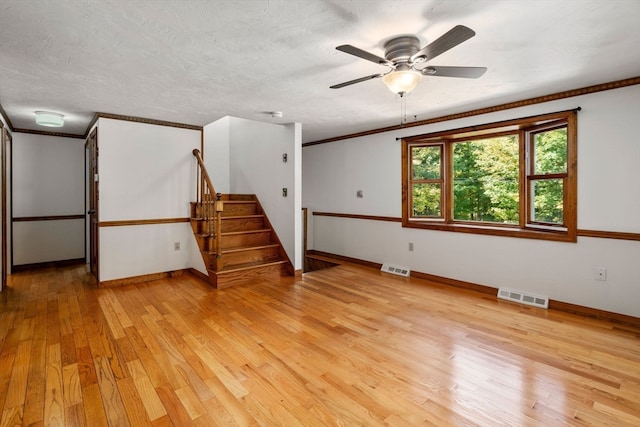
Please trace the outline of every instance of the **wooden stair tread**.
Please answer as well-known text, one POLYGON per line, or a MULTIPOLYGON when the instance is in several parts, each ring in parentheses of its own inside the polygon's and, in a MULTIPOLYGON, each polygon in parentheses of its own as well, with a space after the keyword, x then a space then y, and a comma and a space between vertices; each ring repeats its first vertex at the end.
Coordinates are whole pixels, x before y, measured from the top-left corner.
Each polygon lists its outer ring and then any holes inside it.
MULTIPOLYGON (((233 247, 222 249, 222 254, 226 254, 230 253, 246 251, 258 249, 261 249, 277 247, 280 246, 276 243, 268 243, 270 244, 253 245, 241 246, 233 247)), ((215 255, 215 251, 201 251, 202 253, 210 256, 215 255)))
POLYGON ((247 230, 235 231, 223 232, 220 234, 224 237, 226 236, 239 235, 245 234, 262 233, 271 232, 271 230, 267 228, 263 229, 261 229, 247 230))
POLYGON ((256 204, 256 201, 254 200, 223 200, 224 204, 256 204))
POLYGON ((247 263, 234 265, 231 267, 216 271, 211 270, 210 273, 219 275, 232 273, 240 271, 253 269, 262 267, 279 265, 287 263, 288 261, 280 259, 275 259, 277 260, 265 261, 267 262, 261 261, 247 263))
POLYGON ((246 251, 259 249, 263 249, 276 247, 280 246, 276 243, 268 243, 270 244, 254 245, 242 246, 227 248, 222 250, 222 254, 223 254, 246 251))
POLYGON ((233 201, 256 201, 256 199, 255 195, 247 194, 222 194, 222 199, 224 202, 233 201))
MULTIPOLYGON (((238 236, 252 234, 269 233, 273 230, 269 229, 255 229, 251 230, 229 231, 220 233, 222 237, 238 236)), ((194 232, 194 235, 198 237, 213 237, 216 235, 213 233, 198 233, 194 232)))
POLYGON ((262 218, 265 216, 262 214, 251 214, 249 215, 241 215, 227 216, 223 216, 222 215, 221 220, 237 219, 250 218, 262 218))

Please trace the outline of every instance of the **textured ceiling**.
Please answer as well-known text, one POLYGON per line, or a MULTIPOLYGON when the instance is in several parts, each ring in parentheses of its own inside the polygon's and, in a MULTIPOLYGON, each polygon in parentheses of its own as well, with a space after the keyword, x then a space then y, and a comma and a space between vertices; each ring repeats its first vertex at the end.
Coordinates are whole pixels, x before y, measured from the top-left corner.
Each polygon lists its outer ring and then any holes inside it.
POLYGON ((434 59, 429 65, 484 66, 489 70, 480 80, 428 77, 407 97, 407 115, 418 120, 640 75, 640 0, 433 0, 429 1, 357 0, 144 0, 0 0, 0 103, 15 128, 36 129, 33 111, 48 110, 66 114, 66 124, 59 132, 83 134, 96 111, 204 126, 226 115, 278 123, 301 122, 305 142, 398 124, 402 103, 377 79, 332 91, 329 85, 384 71, 384 67, 335 50, 336 45, 348 43, 383 57, 383 41, 398 34, 416 34, 424 46, 459 23, 474 29, 478 35, 434 59), (283 111, 283 118, 271 118, 268 111, 283 111))

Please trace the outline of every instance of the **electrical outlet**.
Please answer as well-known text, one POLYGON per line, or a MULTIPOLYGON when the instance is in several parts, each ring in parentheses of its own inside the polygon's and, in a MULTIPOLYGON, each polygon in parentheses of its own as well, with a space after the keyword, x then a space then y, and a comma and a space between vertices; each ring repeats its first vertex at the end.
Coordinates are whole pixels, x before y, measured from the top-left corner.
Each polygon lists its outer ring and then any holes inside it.
POLYGON ((179 251, 180 249, 180 242, 174 242, 174 249, 175 251, 179 251))
POLYGON ((411 241, 408 245, 408 249, 409 251, 413 251, 414 249, 414 245, 411 241))
POLYGON ((606 281, 607 279, 607 271, 606 267, 595 267, 594 270, 594 276, 595 280, 600 281, 606 281))

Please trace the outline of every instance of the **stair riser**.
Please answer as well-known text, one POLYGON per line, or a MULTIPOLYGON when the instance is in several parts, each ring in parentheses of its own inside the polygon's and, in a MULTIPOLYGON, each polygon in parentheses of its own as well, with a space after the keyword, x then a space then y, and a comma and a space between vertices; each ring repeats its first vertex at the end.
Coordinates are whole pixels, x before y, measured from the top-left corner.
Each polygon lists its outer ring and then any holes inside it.
POLYGON ((271 231, 266 231, 264 232, 260 232, 237 234, 227 236, 223 235, 222 238, 221 245, 222 249, 226 249, 236 247, 240 247, 256 245, 263 245, 271 243, 271 231))
POLYGON ((267 266, 249 270, 245 270, 237 272, 219 272, 209 271, 210 282, 215 288, 220 289, 233 286, 253 284, 258 282, 279 280, 283 276, 287 276, 290 274, 284 264, 278 264, 280 265, 267 266))
POLYGON ((240 231, 255 230, 264 229, 264 222, 262 217, 257 217, 255 218, 230 218, 222 220, 222 232, 229 232, 240 231))
MULTIPOLYGON (((222 255, 222 268, 230 268, 237 265, 255 262, 265 262, 279 259, 279 252, 277 247, 271 247, 267 248, 259 248, 230 253, 226 253, 222 255)), ((210 265, 206 266, 210 268, 210 265)))
MULTIPOLYGON (((256 218, 227 218, 222 220, 221 223, 222 232, 237 232, 259 230, 264 229, 264 222, 261 216, 256 218)), ((193 232, 197 234, 213 234, 215 231, 215 224, 204 220, 191 218, 191 224, 193 232)), ((236 245, 232 244, 227 247, 240 246, 240 244, 236 245)), ((227 239, 223 236, 223 242, 227 239)))
MULTIPOLYGON (((254 203, 245 205, 225 205, 221 217, 225 218, 237 216, 257 215, 257 209, 254 203)), ((210 210, 206 211, 204 207, 199 204, 192 204, 191 209, 191 218, 195 220, 202 218, 206 215, 210 218, 212 218, 213 212, 210 210)))
POLYGON ((222 200, 225 201, 255 201, 256 197, 254 195, 246 194, 223 194, 222 196, 222 200))
POLYGON ((257 212, 257 207, 255 202, 249 202, 237 203, 224 203, 223 217, 235 216, 250 215, 255 215, 257 212))

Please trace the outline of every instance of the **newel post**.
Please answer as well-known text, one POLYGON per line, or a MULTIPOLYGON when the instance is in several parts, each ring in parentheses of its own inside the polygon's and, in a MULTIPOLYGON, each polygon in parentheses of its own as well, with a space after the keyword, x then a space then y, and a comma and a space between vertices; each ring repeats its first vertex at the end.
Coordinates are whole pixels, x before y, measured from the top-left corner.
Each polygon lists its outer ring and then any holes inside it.
POLYGON ((215 208, 215 240, 216 264, 216 268, 219 272, 222 268, 221 238, 221 220, 223 209, 224 202, 223 202, 221 193, 216 193, 215 208))

